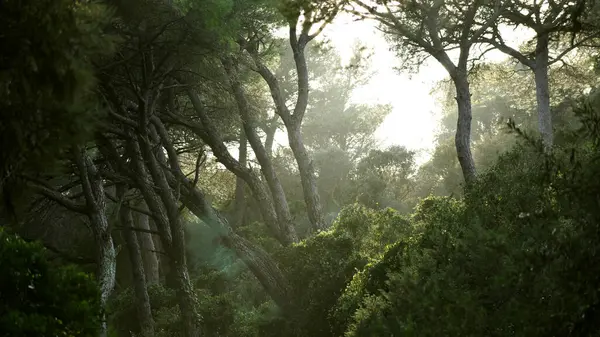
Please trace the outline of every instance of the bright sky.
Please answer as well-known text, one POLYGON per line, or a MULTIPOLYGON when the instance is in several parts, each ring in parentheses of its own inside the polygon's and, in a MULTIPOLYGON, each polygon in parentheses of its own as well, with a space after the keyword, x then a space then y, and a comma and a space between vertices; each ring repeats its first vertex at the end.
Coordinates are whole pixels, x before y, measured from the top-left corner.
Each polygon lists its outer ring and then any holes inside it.
MULTIPOLYGON (((376 133, 383 146, 390 145, 403 145, 410 149, 419 151, 419 164, 429 159, 429 151, 434 148, 434 137, 441 108, 432 93, 438 81, 447 77, 446 71, 435 60, 431 59, 415 74, 399 73, 393 68, 400 65, 397 56, 391 51, 381 32, 375 29, 376 24, 372 21, 354 21, 349 14, 341 14, 336 19, 323 33, 325 37, 329 38, 344 57, 350 57, 352 45, 357 40, 373 49, 372 63, 376 74, 366 86, 354 94, 353 99, 360 102, 389 103, 393 105, 393 110, 376 133)), ((516 33, 508 29, 502 29, 506 42, 516 41, 523 32, 516 33)), ((495 51, 486 55, 486 59, 492 61, 500 61, 506 58, 502 53, 495 51)))
MULTIPOLYGON (((411 150, 417 151, 417 165, 422 164, 428 160, 435 146, 435 136, 442 107, 437 101, 433 91, 440 80, 446 79, 448 75, 443 67, 432 58, 422 65, 417 73, 399 72, 393 68, 400 66, 400 62, 380 31, 376 29, 376 23, 372 20, 355 21, 351 14, 341 12, 330 25, 322 32, 322 36, 330 41, 338 50, 343 58, 347 60, 352 56, 352 48, 357 41, 372 50, 372 69, 375 73, 367 85, 357 90, 352 97, 355 102, 391 104, 393 109, 376 133, 382 147, 393 145, 402 145, 411 150)), ((533 37, 535 33, 522 28, 515 30, 508 27, 499 27, 505 43, 517 49, 521 42, 533 37)), ((498 62, 508 59, 506 55, 498 51, 494 50, 485 54, 484 61, 498 62)), ((274 138, 276 143, 287 146, 287 137, 283 131, 279 131, 274 138)), ((288 29, 283 29, 279 32, 283 38, 288 34, 288 29)), ((474 54, 482 47, 474 46, 472 50, 474 54)), ((450 57, 458 57, 450 53, 450 57)))
POLYGON ((353 21, 349 15, 341 15, 324 31, 324 35, 332 41, 343 57, 349 57, 352 52, 352 45, 358 40, 373 50, 372 63, 375 74, 367 85, 359 90, 351 98, 356 101, 377 103, 392 104, 393 109, 377 132, 378 137, 384 146, 394 144, 403 145, 410 149, 429 149, 433 147, 434 137, 434 132, 437 126, 437 118, 436 113, 440 110, 431 92, 437 81, 444 79, 446 74, 443 68, 435 62, 429 62, 416 74, 400 73, 392 68, 400 65, 397 56, 391 51, 381 32, 377 31, 372 21, 353 21))

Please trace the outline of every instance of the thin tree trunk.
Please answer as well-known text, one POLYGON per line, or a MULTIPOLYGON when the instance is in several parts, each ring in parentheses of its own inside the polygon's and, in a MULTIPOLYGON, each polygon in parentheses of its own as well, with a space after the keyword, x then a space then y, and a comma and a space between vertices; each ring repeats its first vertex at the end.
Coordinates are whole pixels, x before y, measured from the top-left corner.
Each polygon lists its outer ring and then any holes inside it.
MULTIPOLYGON (((146 284, 150 285, 159 283, 160 279, 159 268, 159 260, 156 251, 158 250, 154 242, 153 235, 148 232, 137 232, 137 238, 140 248, 144 267, 146 284)), ((136 227, 145 230, 150 231, 151 229, 149 216, 142 213, 135 213, 134 218, 134 222, 136 223, 136 227)), ((142 209, 148 210, 147 205, 142 201, 137 206, 142 209)))
POLYGON ((476 180, 476 170, 471 150, 471 132, 472 112, 470 86, 468 81, 467 70, 458 70, 453 78, 456 89, 458 110, 457 128, 455 136, 455 144, 458 158, 466 184, 470 185, 476 180))
POLYGON ((202 122, 204 129, 200 130, 195 129, 194 132, 204 140, 208 144, 219 161, 229 170, 237 176, 242 178, 249 186, 258 202, 263 219, 273 234, 282 244, 286 245, 290 243, 280 229, 278 220, 272 197, 266 189, 262 180, 256 174, 246 167, 242 167, 238 161, 233 158, 227 149, 222 140, 216 131, 212 122, 205 112, 199 97, 195 92, 189 89, 188 94, 194 107, 202 122))
POLYGON ((133 230, 133 220, 130 209, 122 206, 120 210, 120 220, 123 227, 125 228, 123 233, 128 250, 132 274, 135 303, 141 336, 144 337, 154 337, 154 320, 152 314, 144 269, 144 265, 141 251, 136 234, 133 230))
POLYGON ((238 257, 244 262, 261 284, 267 293, 281 308, 287 312, 293 308, 293 302, 289 297, 289 285, 285 277, 273 259, 263 250, 258 246, 248 241, 234 233, 226 219, 217 213, 206 199, 202 191, 195 187, 191 181, 181 172, 172 172, 168 176, 169 182, 172 187, 181 184, 181 200, 184 205, 219 236, 223 244, 233 250, 238 257))
MULTIPOLYGON (((168 249, 170 260, 177 282, 177 290, 179 301, 179 305, 183 324, 184 336, 189 337, 200 337, 200 316, 196 296, 189 275, 186 258, 185 245, 185 235, 178 208, 177 202, 169 185, 165 177, 165 173, 161 168, 159 161, 166 165, 169 162, 163 158, 164 154, 159 147, 154 155, 151 145, 139 137, 142 156, 145 160, 149 169, 151 177, 160 190, 159 196, 165 207, 167 217, 169 221, 172 241, 168 249)), ((144 139, 153 139, 158 142, 158 135, 154 134, 152 126, 151 128, 152 138, 149 137, 144 139)))
MULTIPOLYGON (((234 203, 234 228, 237 228, 243 225, 244 218, 246 205, 245 198, 245 181, 237 175, 236 178, 235 198, 234 203)), ((242 167, 247 167, 247 139, 244 131, 240 130, 239 150, 239 154, 238 161, 242 167)))
MULTIPOLYGON (((200 337, 200 317, 198 310, 196 296, 190 280, 186 262, 185 245, 183 226, 179 218, 179 211, 170 187, 166 182, 165 175, 150 145, 141 140, 139 145, 136 140, 132 140, 130 144, 134 163, 138 176, 138 184, 148 206, 157 216, 159 230, 164 247, 169 258, 173 275, 176 280, 178 304, 180 308, 184 337, 200 337), (153 180, 150 180, 143 165, 145 162, 153 180), (161 194, 156 195, 151 187, 156 185, 161 194)), ((150 139, 146 134, 145 140, 150 139)), ((160 154, 160 151, 155 151, 160 154)))
MULTIPOLYGON (((265 290, 278 306, 287 312, 292 309, 293 303, 289 297, 289 286, 284 276, 274 260, 263 250, 259 247, 236 234, 232 231, 226 219, 218 215, 207 201, 202 192, 189 184, 184 184, 182 191, 182 201, 189 210, 220 236, 222 243, 234 251, 237 256, 241 259, 259 281, 265 290)), ((179 176, 180 181, 187 178, 179 176)))
POLYGON ((290 43, 292 47, 298 76, 298 98, 293 113, 287 108, 278 80, 268 68, 260 62, 257 55, 253 55, 257 70, 267 83, 270 89, 271 95, 275 104, 277 113, 282 119, 285 125, 288 136, 289 144, 291 148, 298 165, 304 197, 310 222, 314 230, 321 230, 326 228, 326 223, 324 218, 316 181, 315 171, 302 139, 301 128, 302 121, 308 104, 309 87, 308 82, 308 71, 304 51, 306 44, 310 39, 304 30, 302 34, 298 40, 294 32, 296 28, 292 23, 290 26, 290 43))
POLYGON ((297 162, 299 171, 302 188, 309 219, 312 225, 315 230, 324 230, 327 226, 323 214, 321 201, 318 191, 315 171, 313 163, 309 156, 302 139, 299 123, 287 126, 288 137, 290 146, 297 162))
POLYGON ((287 243, 298 242, 298 238, 289 208, 285 193, 276 173, 271 160, 259 136, 256 131, 256 126, 250 113, 249 106, 244 90, 239 80, 231 60, 224 60, 223 64, 228 74, 242 121, 243 129, 261 167, 262 172, 270 191, 279 222, 279 228, 287 243))
POLYGON ((537 35, 534 74, 535 74, 536 96, 537 101, 538 121, 539 131, 543 141, 545 151, 549 151, 553 145, 553 139, 552 118, 550 108, 549 81, 548 77, 549 49, 549 38, 547 33, 537 35))
MULTIPOLYGON (((106 214, 106 202, 104 189, 101 178, 97 169, 92 160, 84 149, 74 149, 75 160, 77 164, 88 211, 88 216, 96 245, 96 258, 98 263, 96 275, 100 285, 101 295, 101 306, 105 308, 109 297, 114 289, 116 281, 116 253, 106 214)), ((101 329, 100 336, 104 337, 108 334, 107 327, 106 318, 104 315, 101 329)))
POLYGON ((274 117, 267 122, 268 123, 264 131, 266 135, 264 147, 268 157, 272 159, 272 156, 274 141, 275 134, 277 130, 278 117, 276 114, 274 117))

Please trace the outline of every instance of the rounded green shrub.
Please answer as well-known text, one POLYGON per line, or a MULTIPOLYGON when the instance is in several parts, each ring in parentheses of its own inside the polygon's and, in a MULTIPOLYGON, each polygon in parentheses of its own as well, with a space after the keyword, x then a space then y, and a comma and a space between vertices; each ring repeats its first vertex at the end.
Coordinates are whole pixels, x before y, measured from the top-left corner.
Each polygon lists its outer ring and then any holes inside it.
POLYGON ((413 220, 419 223, 420 234, 410 242, 389 276, 387 287, 380 284, 381 272, 357 275, 356 288, 347 291, 362 299, 346 332, 346 336, 544 336, 588 336, 599 334, 600 282, 600 267, 594 263, 599 257, 600 237, 600 209, 598 205, 600 186, 597 177, 600 172, 597 150, 591 147, 587 150, 580 148, 576 156, 558 147, 552 155, 537 154, 529 147, 517 147, 514 151, 503 156, 495 166, 480 175, 476 184, 470 187, 464 199, 436 198, 425 201, 419 206, 413 220), (373 285, 381 286, 382 294, 372 294, 373 285))
POLYGON ((46 258, 45 250, 40 244, 27 242, 17 236, 6 233, 0 229, 0 297, 0 331, 3 336, 25 336, 29 337, 40 336, 97 336, 100 326, 101 309, 99 289, 91 276, 69 266, 51 266, 46 258))

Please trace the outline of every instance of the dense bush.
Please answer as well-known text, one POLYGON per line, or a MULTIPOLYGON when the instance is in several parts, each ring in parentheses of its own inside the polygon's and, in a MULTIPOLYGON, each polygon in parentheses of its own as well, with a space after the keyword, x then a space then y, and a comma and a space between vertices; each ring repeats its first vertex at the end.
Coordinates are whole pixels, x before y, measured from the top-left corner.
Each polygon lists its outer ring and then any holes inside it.
POLYGON ((544 155, 529 145, 521 146, 502 157, 492 169, 483 174, 462 200, 440 198, 423 201, 413 218, 422 231, 409 242, 400 258, 382 262, 391 271, 387 285, 379 281, 382 275, 372 272, 372 267, 357 275, 340 300, 337 309, 347 313, 359 303, 347 332, 347 336, 550 336, 582 336, 597 335, 600 331, 597 309, 600 305, 600 266, 592 261, 598 260, 600 210, 598 202, 600 195, 598 153, 594 137, 589 137, 586 146, 575 152, 568 149, 557 149, 553 155, 544 155), (375 293, 373 284, 382 291, 375 293))
MULTIPOLYGON (((261 336, 332 336, 332 331, 343 330, 337 316, 330 315, 338 299, 352 280, 357 271, 362 270, 370 261, 381 257, 389 246, 412 230, 409 220, 392 209, 374 210, 358 205, 351 205, 342 210, 330 230, 322 232, 288 248, 282 249, 278 255, 278 260, 289 281, 296 310, 292 314, 284 316, 278 315, 261 325, 261 336)), ((380 274, 386 273, 377 269, 380 274)))
MULTIPOLYGON (((204 266, 195 268, 194 284, 204 329, 211 332, 210 336, 229 336, 250 337, 257 336, 259 326, 268 315, 266 308, 254 307, 249 299, 252 297, 252 292, 261 292, 254 289, 254 283, 246 279, 249 277, 243 273, 237 273, 232 277, 224 270, 217 270, 204 266)), ((180 314, 175 291, 159 284, 155 284, 148 287, 148 292, 155 322, 155 335, 165 337, 181 336, 180 314)), ((139 334, 140 328, 138 324, 133 289, 126 288, 113 298, 109 308, 111 325, 115 336, 129 336, 131 332, 139 334)))
POLYGON ((52 266, 48 262, 44 248, 39 243, 29 243, 16 236, 0 230, 0 300, 0 335, 5 336, 41 336, 96 336, 99 330, 101 313, 99 291, 92 277, 73 268, 52 266))
MULTIPOLYGON (((333 304, 351 278, 357 268, 362 268, 364 261, 356 253, 354 242, 348 234, 334 229, 326 232, 322 232, 284 251, 279 258, 282 268, 290 283, 294 305, 297 309, 291 316, 285 319, 285 335, 294 336, 329 336, 329 326, 327 314, 333 304)), ((282 336, 281 328, 273 325, 272 336, 282 336)))

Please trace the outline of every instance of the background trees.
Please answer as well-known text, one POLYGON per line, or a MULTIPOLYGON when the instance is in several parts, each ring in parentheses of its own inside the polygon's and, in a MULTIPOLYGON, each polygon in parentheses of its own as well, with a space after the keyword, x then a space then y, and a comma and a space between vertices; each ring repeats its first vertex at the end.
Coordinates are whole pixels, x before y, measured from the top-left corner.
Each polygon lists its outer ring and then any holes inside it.
POLYGON ((455 141, 456 151, 465 181, 469 184, 475 180, 476 170, 471 150, 471 123, 472 119, 471 94, 468 77, 472 59, 472 47, 487 30, 495 24, 502 8, 502 3, 496 0, 491 7, 482 1, 469 2, 457 1, 445 2, 415 1, 408 3, 394 1, 372 6, 361 1, 353 1, 350 9, 359 16, 376 20, 393 43, 398 45, 401 55, 409 64, 418 65, 426 58, 433 57, 445 68, 455 86, 458 114, 455 141), (450 50, 458 50, 458 56, 451 55, 450 50))
MULTIPOLYGON (((548 68, 548 94, 554 128, 552 152, 547 141, 532 135, 540 106, 534 73, 510 61, 491 63, 473 52, 485 43, 498 47, 499 24, 515 25, 525 4, 498 2, 384 2, 373 8, 364 3, 236 1, 54 3, 37 6, 6 4, 6 31, 0 37, 10 48, 3 70, 2 138, 21 137, 14 150, 3 152, 5 199, 13 205, 2 207, 3 225, 36 245, 2 233, 0 261, 11 273, 0 284, 2 322, 14 335, 66 332, 72 335, 159 336, 251 336, 526 335, 597 335, 597 269, 593 264, 597 243, 598 146, 597 49, 580 41, 592 41, 594 7, 590 5, 566 62, 548 68), (354 94, 371 78, 369 51, 358 43, 347 59, 319 35, 342 9, 379 23, 407 66, 432 56, 449 72, 437 91, 443 109, 433 157, 419 165, 418 152, 399 146, 382 147, 374 134, 391 110, 391 105, 359 102, 354 94), (79 263, 82 274, 65 270, 67 262, 79 263), (20 302, 37 306, 43 313, 33 313, 20 302), (35 29, 14 31, 29 24, 35 29)), ((579 15, 553 2, 543 14, 552 16, 547 58, 559 57, 579 15)))
POLYGON ((553 64, 560 62, 573 50, 578 47, 593 44, 592 40, 598 36, 594 29, 590 14, 594 6, 585 1, 570 2, 566 1, 553 1, 534 3, 511 1, 503 8, 500 21, 516 27, 527 27, 535 32, 534 38, 523 46, 517 49, 508 45, 500 32, 500 24, 492 26, 492 30, 488 36, 484 36, 482 40, 515 59, 534 73, 539 131, 543 138, 546 149, 549 150, 553 145, 552 115, 550 111, 549 67, 553 64), (550 52, 550 45, 552 45, 552 56, 550 52))

